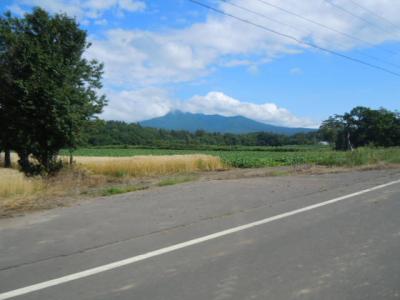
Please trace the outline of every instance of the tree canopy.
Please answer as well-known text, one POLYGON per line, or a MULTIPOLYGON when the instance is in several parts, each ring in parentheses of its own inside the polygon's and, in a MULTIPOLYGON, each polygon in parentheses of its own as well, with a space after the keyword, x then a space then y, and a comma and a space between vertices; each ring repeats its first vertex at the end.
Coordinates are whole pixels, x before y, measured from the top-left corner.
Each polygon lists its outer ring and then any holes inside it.
POLYGON ((321 137, 326 140, 335 145, 337 149, 344 150, 348 150, 354 147, 369 146, 376 146, 387 147, 400 145, 400 114, 397 112, 393 112, 383 108, 374 110, 366 107, 359 106, 354 108, 350 112, 343 115, 336 115, 323 122, 320 128, 321 137))
POLYGON ((138 124, 133 123, 129 124, 121 121, 110 121, 96 120, 87 124, 84 130, 84 138, 81 142, 81 146, 99 146, 122 145, 130 145, 160 147, 175 148, 197 148, 205 146, 276 146, 302 144, 314 144, 317 140, 318 132, 300 133, 291 136, 266 132, 260 132, 244 134, 218 133, 205 132, 204 130, 199 130, 192 132, 181 130, 169 130, 144 127, 138 124))
POLYGON ((43 171, 49 172, 57 165, 56 159, 59 150, 63 148, 74 148, 78 143, 82 126, 96 114, 100 113, 106 102, 105 97, 98 92, 101 87, 101 79, 103 72, 103 65, 94 60, 88 61, 84 56, 84 52, 90 45, 87 41, 87 33, 80 28, 76 20, 63 14, 50 15, 45 11, 39 8, 35 8, 32 13, 27 14, 22 18, 13 17, 9 12, 0 18, 0 111, 2 131, 0 139, 3 148, 15 150, 19 155, 21 168, 26 172, 43 171), (33 157, 38 163, 33 163, 29 156, 33 157))

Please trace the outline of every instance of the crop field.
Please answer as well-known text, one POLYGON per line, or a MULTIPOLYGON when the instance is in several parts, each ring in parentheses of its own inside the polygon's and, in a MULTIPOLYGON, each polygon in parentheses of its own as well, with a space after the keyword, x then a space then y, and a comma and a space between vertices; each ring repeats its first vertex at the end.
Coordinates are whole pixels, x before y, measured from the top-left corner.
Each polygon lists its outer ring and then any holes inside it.
POLYGON ((288 166, 306 164, 313 164, 329 166, 353 166, 369 164, 373 164, 381 162, 392 163, 400 163, 400 148, 388 148, 384 149, 378 148, 361 148, 351 152, 334 151, 329 148, 316 146, 314 147, 284 147, 280 148, 266 147, 250 148, 247 150, 244 146, 239 150, 183 150, 161 149, 125 148, 82 148, 75 151, 74 156, 111 157, 152 156, 195 154, 205 154, 219 157, 227 165, 231 167, 242 168, 250 168, 276 166, 288 166))
POLYGON ((134 177, 157 176, 163 175, 201 171, 205 171, 220 170, 224 168, 220 158, 218 156, 214 156, 202 154, 187 154, 183 155, 172 155, 168 156, 162 155, 155 156, 143 155, 139 155, 128 157, 116 157, 104 156, 100 157, 92 156, 79 156, 74 159, 80 165, 96 174, 106 175, 110 176, 119 177, 129 176, 134 177))

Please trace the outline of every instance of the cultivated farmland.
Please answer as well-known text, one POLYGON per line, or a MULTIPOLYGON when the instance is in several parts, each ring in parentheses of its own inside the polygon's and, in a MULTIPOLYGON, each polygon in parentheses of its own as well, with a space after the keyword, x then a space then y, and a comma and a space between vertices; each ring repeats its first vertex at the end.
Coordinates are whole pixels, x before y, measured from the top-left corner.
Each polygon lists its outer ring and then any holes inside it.
POLYGON ((360 148, 352 152, 334 151, 327 147, 313 146, 315 147, 265 147, 249 148, 243 147, 233 150, 226 149, 214 150, 192 150, 155 149, 135 148, 84 148, 78 149, 75 153, 76 156, 124 157, 137 156, 157 156, 174 155, 197 154, 203 154, 220 157, 224 164, 229 167, 244 168, 284 166, 289 166, 307 164, 312 164, 328 166, 355 166, 380 163, 400 163, 400 148, 360 148))
POLYGON ((76 158, 76 163, 96 174, 99 174, 118 177, 128 176, 137 177, 154 176, 202 171, 210 171, 223 169, 224 167, 219 157, 203 154, 183 154, 179 155, 138 156, 128 157, 96 157, 92 156, 88 157, 82 156, 76 158))

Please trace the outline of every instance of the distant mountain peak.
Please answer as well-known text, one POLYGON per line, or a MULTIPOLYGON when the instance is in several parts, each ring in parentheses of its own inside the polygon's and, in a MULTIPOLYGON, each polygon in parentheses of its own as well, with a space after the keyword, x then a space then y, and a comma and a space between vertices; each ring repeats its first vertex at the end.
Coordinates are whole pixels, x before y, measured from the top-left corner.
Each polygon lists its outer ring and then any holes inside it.
POLYGON ((203 130, 207 132, 233 133, 238 134, 254 132, 269 132, 288 135, 297 133, 314 131, 313 129, 305 128, 293 128, 277 126, 266 124, 241 116, 232 116, 228 117, 216 114, 210 115, 195 113, 183 112, 179 110, 174 110, 164 116, 140 122, 141 126, 175 130, 186 130, 192 132, 199 130, 203 130))

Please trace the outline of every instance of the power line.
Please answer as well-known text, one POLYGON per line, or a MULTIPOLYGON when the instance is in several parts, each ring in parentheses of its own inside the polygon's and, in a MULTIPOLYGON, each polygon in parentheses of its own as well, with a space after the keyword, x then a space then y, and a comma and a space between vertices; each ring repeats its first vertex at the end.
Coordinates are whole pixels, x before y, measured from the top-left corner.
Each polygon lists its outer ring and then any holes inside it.
POLYGON ((386 22, 394 27, 398 30, 400 30, 400 26, 396 24, 387 18, 379 14, 378 14, 370 9, 363 6, 357 2, 352 0, 347 0, 350 2, 354 5, 360 8, 369 13, 377 18, 378 18, 386 22))
POLYGON ((240 9, 256 15, 275 23, 278 24, 288 27, 296 31, 307 34, 306 33, 306 32, 302 30, 298 30, 300 29, 296 27, 276 20, 266 15, 249 9, 240 5, 230 2, 227 0, 218 0, 225 3, 229 5, 240 9))
MULTIPOLYGON (((253 14, 278 24, 289 27, 298 32, 300 32, 308 35, 310 33, 303 31, 305 30, 300 30, 296 27, 271 18, 270 17, 266 15, 247 8, 243 6, 233 3, 227 0, 219 0, 229 5, 242 10, 253 14)), ((400 65, 395 64, 387 61, 366 53, 360 50, 356 49, 355 51, 359 52, 362 55, 369 58, 383 63, 400 69, 400 65)), ((323 25, 319 25, 319 23, 315 23, 315 24, 321 26, 326 27, 326 28, 336 32, 336 29, 332 29, 323 25)), ((348 38, 353 39, 352 37, 345 34, 348 38)), ((264 1, 259 0, 262 2, 264 1)), ((338 31, 337 31, 337 32, 342 33, 338 31)))
POLYGON ((259 28, 279 36, 295 41, 296 43, 311 47, 334 55, 372 68, 391 74, 395 76, 400 77, 400 73, 395 72, 390 70, 364 61, 326 48, 316 45, 312 43, 303 41, 293 36, 283 33, 277 31, 264 26, 253 22, 223 11, 219 9, 203 3, 196 0, 188 0, 197 5, 201 6, 210 10, 229 17, 248 24, 259 28))
MULTIPOLYGON (((356 40, 360 42, 364 43, 372 47, 376 47, 376 45, 370 42, 360 38, 354 36, 342 31, 336 29, 319 22, 303 16, 299 14, 279 6, 264 0, 255 0, 257 1, 264 4, 291 15, 303 20, 304 21, 308 22, 321 27, 346 37, 350 39, 356 40)), ((398 54, 397 52, 390 49, 385 48, 381 47, 381 49, 386 50, 384 51, 389 52, 392 54, 398 54)), ((332 3, 326 0, 324 0, 327 2, 332 3)))
POLYGON ((332 0, 324 0, 324 1, 337 9, 342 11, 349 15, 353 16, 353 17, 363 21, 365 23, 377 28, 383 32, 385 32, 391 34, 393 34, 384 28, 380 26, 375 23, 370 21, 367 19, 352 12, 344 7, 339 5, 335 3, 334 4, 332 0))

